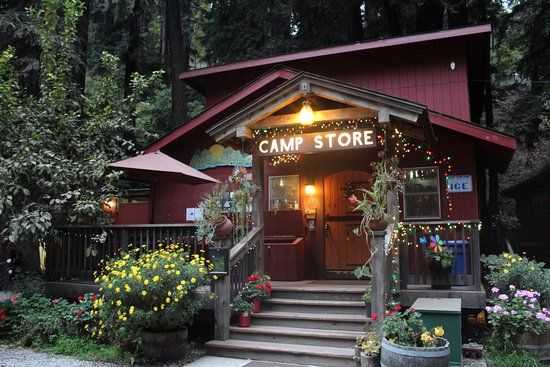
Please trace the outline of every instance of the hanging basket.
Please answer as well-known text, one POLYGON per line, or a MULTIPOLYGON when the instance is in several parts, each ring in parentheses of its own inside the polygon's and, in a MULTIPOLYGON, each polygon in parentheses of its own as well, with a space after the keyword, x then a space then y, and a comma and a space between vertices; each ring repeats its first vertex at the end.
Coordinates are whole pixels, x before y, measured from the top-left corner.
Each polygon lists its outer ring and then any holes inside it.
POLYGON ((224 215, 223 214, 221 220, 216 223, 215 226, 215 234, 220 237, 226 236, 230 234, 233 228, 233 223, 224 215))

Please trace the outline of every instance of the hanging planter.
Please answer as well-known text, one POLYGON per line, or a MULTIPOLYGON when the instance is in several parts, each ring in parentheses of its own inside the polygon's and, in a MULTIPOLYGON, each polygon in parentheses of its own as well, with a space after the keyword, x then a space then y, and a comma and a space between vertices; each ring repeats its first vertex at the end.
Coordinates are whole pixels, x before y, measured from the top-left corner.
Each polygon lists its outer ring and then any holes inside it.
POLYGON ((368 219, 367 225, 368 229, 372 231, 383 231, 387 229, 389 223, 388 222, 385 218, 373 218, 369 220, 368 219))
POLYGON ((221 219, 217 222, 215 224, 215 234, 218 236, 226 236, 230 234, 233 228, 233 225, 231 221, 224 215, 222 215, 221 219))

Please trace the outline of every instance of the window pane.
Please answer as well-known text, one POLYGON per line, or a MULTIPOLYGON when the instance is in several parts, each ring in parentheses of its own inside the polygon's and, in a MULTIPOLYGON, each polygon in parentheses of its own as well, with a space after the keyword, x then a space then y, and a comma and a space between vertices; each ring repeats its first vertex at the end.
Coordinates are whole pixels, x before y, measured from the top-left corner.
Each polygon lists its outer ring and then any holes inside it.
POLYGON ((439 172, 438 167, 424 167, 422 168, 411 168, 405 170, 407 177, 404 193, 404 215, 406 219, 419 218, 440 218, 440 212, 439 177, 439 172))
POLYGON ((295 210, 299 209, 299 178, 296 174, 292 176, 277 176, 269 178, 269 210, 295 210))

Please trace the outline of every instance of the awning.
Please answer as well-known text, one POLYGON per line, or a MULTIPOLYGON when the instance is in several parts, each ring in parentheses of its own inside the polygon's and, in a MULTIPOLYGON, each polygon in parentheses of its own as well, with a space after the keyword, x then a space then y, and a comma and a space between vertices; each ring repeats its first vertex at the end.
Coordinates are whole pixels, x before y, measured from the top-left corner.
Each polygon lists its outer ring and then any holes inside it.
POLYGON ((151 183, 158 182, 174 182, 195 185, 207 183, 219 183, 219 181, 157 150, 156 152, 140 155, 113 163, 108 166, 110 170, 120 170, 124 171, 124 178, 128 180, 151 183))

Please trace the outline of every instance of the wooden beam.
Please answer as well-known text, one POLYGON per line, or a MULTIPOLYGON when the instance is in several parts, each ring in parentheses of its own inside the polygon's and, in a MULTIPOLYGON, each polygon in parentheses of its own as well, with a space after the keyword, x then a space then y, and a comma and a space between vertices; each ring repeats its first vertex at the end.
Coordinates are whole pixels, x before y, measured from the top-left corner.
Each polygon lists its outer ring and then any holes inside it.
MULTIPOLYGON (((231 266, 229 272, 226 276, 219 277, 219 279, 214 281, 214 306, 215 328, 215 340, 225 340, 229 339, 229 329, 231 313, 230 303, 231 305, 231 266)), ((215 238, 215 247, 222 247, 231 248, 231 236, 225 236, 224 238, 215 238)))
POLYGON ((238 126, 236 130, 236 137, 238 138, 253 139, 253 135, 252 131, 249 127, 245 126, 238 126))
POLYGON ((385 253, 384 246, 386 231, 374 231, 371 237, 369 233, 369 238, 372 256, 370 262, 372 274, 371 284, 372 302, 372 313, 376 313, 379 317, 374 324, 376 330, 380 335, 380 327, 381 323, 385 317, 385 299, 384 295, 385 291, 385 272, 386 268, 385 263, 385 253))
MULTIPOLYGON (((350 108, 345 108, 314 111, 315 121, 317 122, 352 119, 367 118, 376 116, 377 112, 372 110, 358 107, 352 107, 350 108)), ((298 124, 298 117, 299 113, 294 114, 276 115, 268 116, 251 127, 257 129, 274 127, 298 124)))
MULTIPOLYGON (((252 165, 252 181, 259 189, 253 200, 252 213, 252 223, 254 227, 263 227, 264 223, 264 197, 265 193, 264 182, 265 182, 264 175, 264 157, 253 156, 252 165)), ((264 268, 264 245, 263 228, 259 241, 258 260, 258 271, 263 274, 264 268)))

